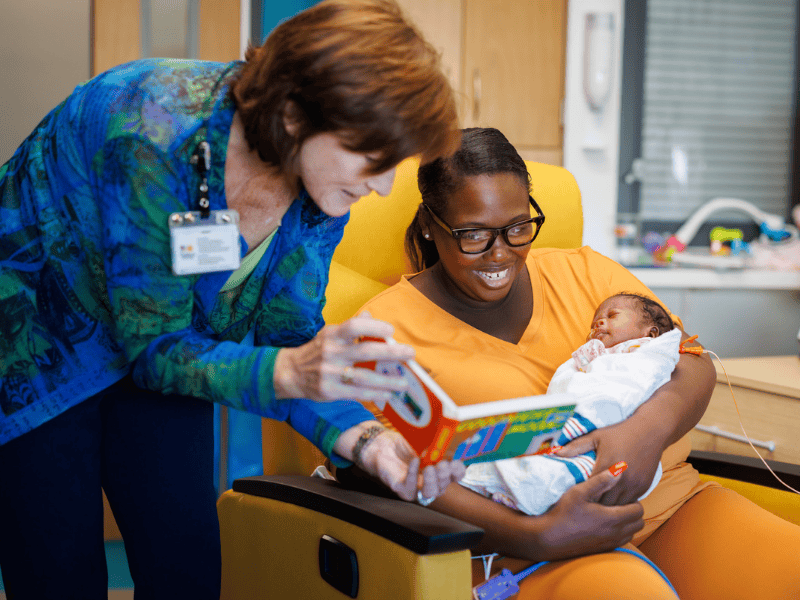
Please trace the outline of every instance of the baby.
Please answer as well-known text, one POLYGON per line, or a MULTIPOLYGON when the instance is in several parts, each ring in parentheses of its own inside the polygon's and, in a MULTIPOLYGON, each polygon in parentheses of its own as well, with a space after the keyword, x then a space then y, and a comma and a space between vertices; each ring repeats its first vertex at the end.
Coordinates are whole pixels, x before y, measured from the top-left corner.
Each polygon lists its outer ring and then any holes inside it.
MULTIPOLYGON (((562 445, 595 429, 615 424, 627 418, 660 387, 669 380, 679 358, 681 331, 675 327, 666 311, 656 302, 644 296, 624 293, 605 299, 596 310, 586 343, 573 352, 572 357, 556 370, 548 388, 548 393, 570 393, 576 396, 575 414, 566 422, 556 443, 562 445)), ((586 479, 591 475, 595 462, 594 451, 574 458, 564 458, 554 455, 538 455, 470 465, 460 484, 506 505, 531 515, 543 514, 570 487, 586 479)), ((650 493, 660 479, 662 471, 660 464, 651 487, 642 497, 650 493)))

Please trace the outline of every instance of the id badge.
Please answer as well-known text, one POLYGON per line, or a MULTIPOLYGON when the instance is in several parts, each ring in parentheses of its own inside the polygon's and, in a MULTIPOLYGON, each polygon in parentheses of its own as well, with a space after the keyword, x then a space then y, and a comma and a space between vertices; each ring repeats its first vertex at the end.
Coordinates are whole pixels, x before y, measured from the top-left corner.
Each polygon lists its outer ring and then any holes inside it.
POLYGON ((239 217, 235 210, 215 210, 209 212, 208 217, 202 217, 200 211, 177 212, 170 215, 169 220, 173 272, 177 275, 187 275, 239 269, 241 251, 238 225, 239 217))

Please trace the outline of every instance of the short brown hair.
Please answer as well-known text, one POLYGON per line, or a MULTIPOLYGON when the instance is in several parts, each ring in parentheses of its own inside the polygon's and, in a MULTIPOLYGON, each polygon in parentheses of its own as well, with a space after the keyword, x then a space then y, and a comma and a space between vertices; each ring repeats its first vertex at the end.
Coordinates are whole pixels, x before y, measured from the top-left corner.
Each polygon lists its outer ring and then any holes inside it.
POLYGON ((409 156, 421 155, 424 162, 452 153, 458 145, 459 136, 454 94, 441 68, 438 53, 405 18, 394 0, 325 0, 279 25, 260 47, 249 47, 245 56, 246 64, 232 91, 250 147, 257 150, 261 159, 287 172, 296 152, 304 140, 317 133, 330 132, 345 134, 343 143, 347 149, 361 153, 376 153, 379 159, 371 165, 370 174, 382 173, 409 156), (283 119, 286 110, 297 107, 298 132, 294 137, 286 132, 283 119))

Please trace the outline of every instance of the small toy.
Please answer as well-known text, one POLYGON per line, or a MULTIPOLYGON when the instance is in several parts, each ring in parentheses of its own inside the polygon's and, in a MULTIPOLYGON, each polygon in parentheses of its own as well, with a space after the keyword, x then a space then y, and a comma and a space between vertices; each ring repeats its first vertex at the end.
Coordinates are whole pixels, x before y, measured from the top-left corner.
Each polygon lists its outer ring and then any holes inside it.
POLYGON ((719 226, 712 228, 710 235, 710 250, 711 254, 717 256, 738 255, 740 251, 747 248, 747 244, 743 240, 743 233, 741 229, 729 229, 719 226))
MULTIPOLYGON (((733 210, 747 214, 760 226, 762 236, 773 242, 781 242, 791 239, 797 239, 800 234, 797 228, 786 223, 783 217, 762 211, 751 203, 736 198, 714 198, 697 209, 663 245, 653 253, 655 259, 660 262, 672 262, 674 254, 683 252, 702 226, 708 219, 711 214, 723 210, 733 210)), ((737 243, 737 253, 747 249, 742 240, 741 244, 737 243)), ((723 256, 719 260, 724 261, 729 259, 723 256)))
POLYGON ((763 222, 760 225, 760 232, 773 242, 780 242, 789 239, 793 234, 785 228, 771 228, 767 223, 763 222))
POLYGON ((648 252, 652 254, 660 248, 665 245, 665 238, 661 235, 653 231, 648 231, 642 238, 642 245, 648 252))

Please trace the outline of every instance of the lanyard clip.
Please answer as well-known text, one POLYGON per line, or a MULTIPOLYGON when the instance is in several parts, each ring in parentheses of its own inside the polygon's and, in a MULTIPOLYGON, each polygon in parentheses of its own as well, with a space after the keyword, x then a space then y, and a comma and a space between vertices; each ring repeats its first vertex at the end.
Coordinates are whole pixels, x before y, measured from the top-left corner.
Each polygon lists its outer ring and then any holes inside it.
POLYGON ((211 159, 210 150, 210 145, 207 141, 203 141, 198 144, 197 149, 191 158, 191 163, 196 165, 197 171, 202 175, 210 170, 210 163, 211 159))
POLYGON ((210 202, 208 196, 208 181, 207 174, 210 170, 211 162, 210 144, 206 141, 202 141, 198 145, 197 149, 190 159, 190 163, 195 165, 197 170, 201 177, 201 182, 199 186, 199 195, 198 204, 200 213, 202 218, 208 218, 210 211, 210 202))

